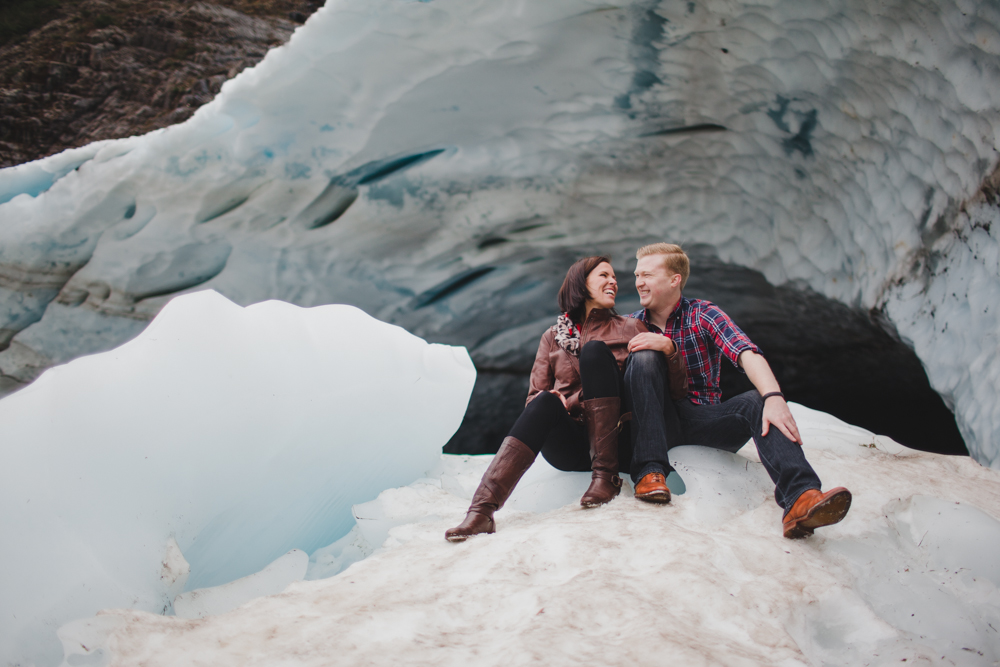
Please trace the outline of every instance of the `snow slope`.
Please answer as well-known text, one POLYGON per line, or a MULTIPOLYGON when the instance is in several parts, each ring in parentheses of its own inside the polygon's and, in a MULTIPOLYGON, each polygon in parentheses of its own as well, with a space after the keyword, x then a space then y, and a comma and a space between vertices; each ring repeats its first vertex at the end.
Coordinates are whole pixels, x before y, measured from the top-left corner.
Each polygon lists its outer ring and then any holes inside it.
MULTIPOLYGON (((773 502, 770 483, 750 447, 734 455, 690 446, 674 450, 674 459, 688 489, 668 506, 643 505, 626 493, 602 509, 582 510, 576 503, 587 482, 585 473, 558 473, 537 461, 498 518, 498 532, 455 545, 443 540, 443 531, 459 520, 488 457, 448 457, 425 479, 403 488, 387 490, 355 514, 379 515, 388 534, 380 550, 330 579, 294 583, 282 594, 254 600, 231 612, 196 621, 134 611, 110 610, 61 633, 69 655, 99 664, 164 666, 211 665, 597 665, 663 664, 704 665, 995 665, 1000 655, 1000 567, 995 555, 1000 546, 1000 474, 967 459, 916 452, 817 412, 793 405, 811 460, 827 485, 848 485, 855 499, 846 521, 799 542, 780 537, 780 510, 773 502)), ((377 533, 360 518, 357 529, 371 536, 377 533)))

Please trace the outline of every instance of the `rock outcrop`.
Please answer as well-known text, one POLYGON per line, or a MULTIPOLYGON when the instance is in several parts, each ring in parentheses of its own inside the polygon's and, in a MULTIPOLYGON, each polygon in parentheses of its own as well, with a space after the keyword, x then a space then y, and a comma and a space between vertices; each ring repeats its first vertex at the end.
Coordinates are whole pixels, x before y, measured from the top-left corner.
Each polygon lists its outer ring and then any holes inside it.
POLYGON ((219 2, 186 2, 182 0, 87 0, 79 4, 63 3, 61 16, 19 40, 0 47, 0 168, 22 163, 95 141, 137 135, 186 120, 197 108, 212 99, 226 80, 262 59, 270 47, 286 42, 295 28, 322 3, 309 0, 223 0, 219 2))

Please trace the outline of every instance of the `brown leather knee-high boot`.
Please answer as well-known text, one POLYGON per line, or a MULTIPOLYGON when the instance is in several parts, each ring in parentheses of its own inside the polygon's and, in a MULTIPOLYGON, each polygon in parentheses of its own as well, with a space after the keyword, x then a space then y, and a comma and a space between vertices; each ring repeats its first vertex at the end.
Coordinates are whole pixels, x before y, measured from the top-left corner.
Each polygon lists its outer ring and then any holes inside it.
POLYGON ((620 493, 622 481, 618 474, 618 427, 621 403, 620 397, 587 399, 581 402, 584 413, 584 421, 588 435, 592 465, 592 482, 580 502, 583 507, 595 507, 609 502, 620 493))
POLYGON ((509 497, 514 487, 536 458, 535 452, 517 438, 509 436, 504 439, 498 452, 485 473, 481 482, 474 495, 466 517, 460 525, 446 531, 445 536, 448 541, 455 542, 463 541, 472 535, 495 532, 494 512, 501 508, 509 497))

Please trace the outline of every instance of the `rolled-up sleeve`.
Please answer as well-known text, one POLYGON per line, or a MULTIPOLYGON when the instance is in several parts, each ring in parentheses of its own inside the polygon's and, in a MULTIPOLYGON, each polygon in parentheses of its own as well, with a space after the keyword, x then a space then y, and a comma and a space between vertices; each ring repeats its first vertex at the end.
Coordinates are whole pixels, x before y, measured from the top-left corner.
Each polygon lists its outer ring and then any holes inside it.
POLYGON ((723 311, 713 304, 706 306, 700 313, 701 324, 705 331, 709 332, 715 344, 725 357, 729 359, 737 369, 742 370, 738 362, 738 358, 741 353, 748 350, 761 354, 761 350, 749 338, 723 311))

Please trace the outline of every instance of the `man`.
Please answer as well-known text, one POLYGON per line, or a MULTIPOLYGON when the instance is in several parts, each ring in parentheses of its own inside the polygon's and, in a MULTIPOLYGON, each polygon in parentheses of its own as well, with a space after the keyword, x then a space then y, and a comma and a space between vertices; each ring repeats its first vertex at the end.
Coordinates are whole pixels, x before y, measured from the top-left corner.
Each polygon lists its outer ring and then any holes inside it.
POLYGON ((681 294, 690 272, 689 258, 678 245, 658 243, 638 249, 635 279, 643 309, 630 315, 643 321, 651 332, 636 335, 629 344, 630 357, 625 376, 626 391, 632 414, 633 476, 637 498, 653 502, 669 502, 670 496, 664 480, 671 468, 666 451, 678 445, 700 445, 735 452, 753 437, 762 463, 775 484, 775 501, 784 509, 783 532, 788 539, 810 536, 815 528, 840 522, 851 505, 851 493, 841 486, 823 494, 820 481, 802 452, 800 433, 772 371, 758 348, 717 305, 707 301, 686 298, 681 294), (745 372, 756 389, 722 402, 719 388, 720 364, 723 355, 745 372), (678 347, 686 363, 689 377, 687 398, 676 401, 669 399, 665 355, 672 355, 678 347))

